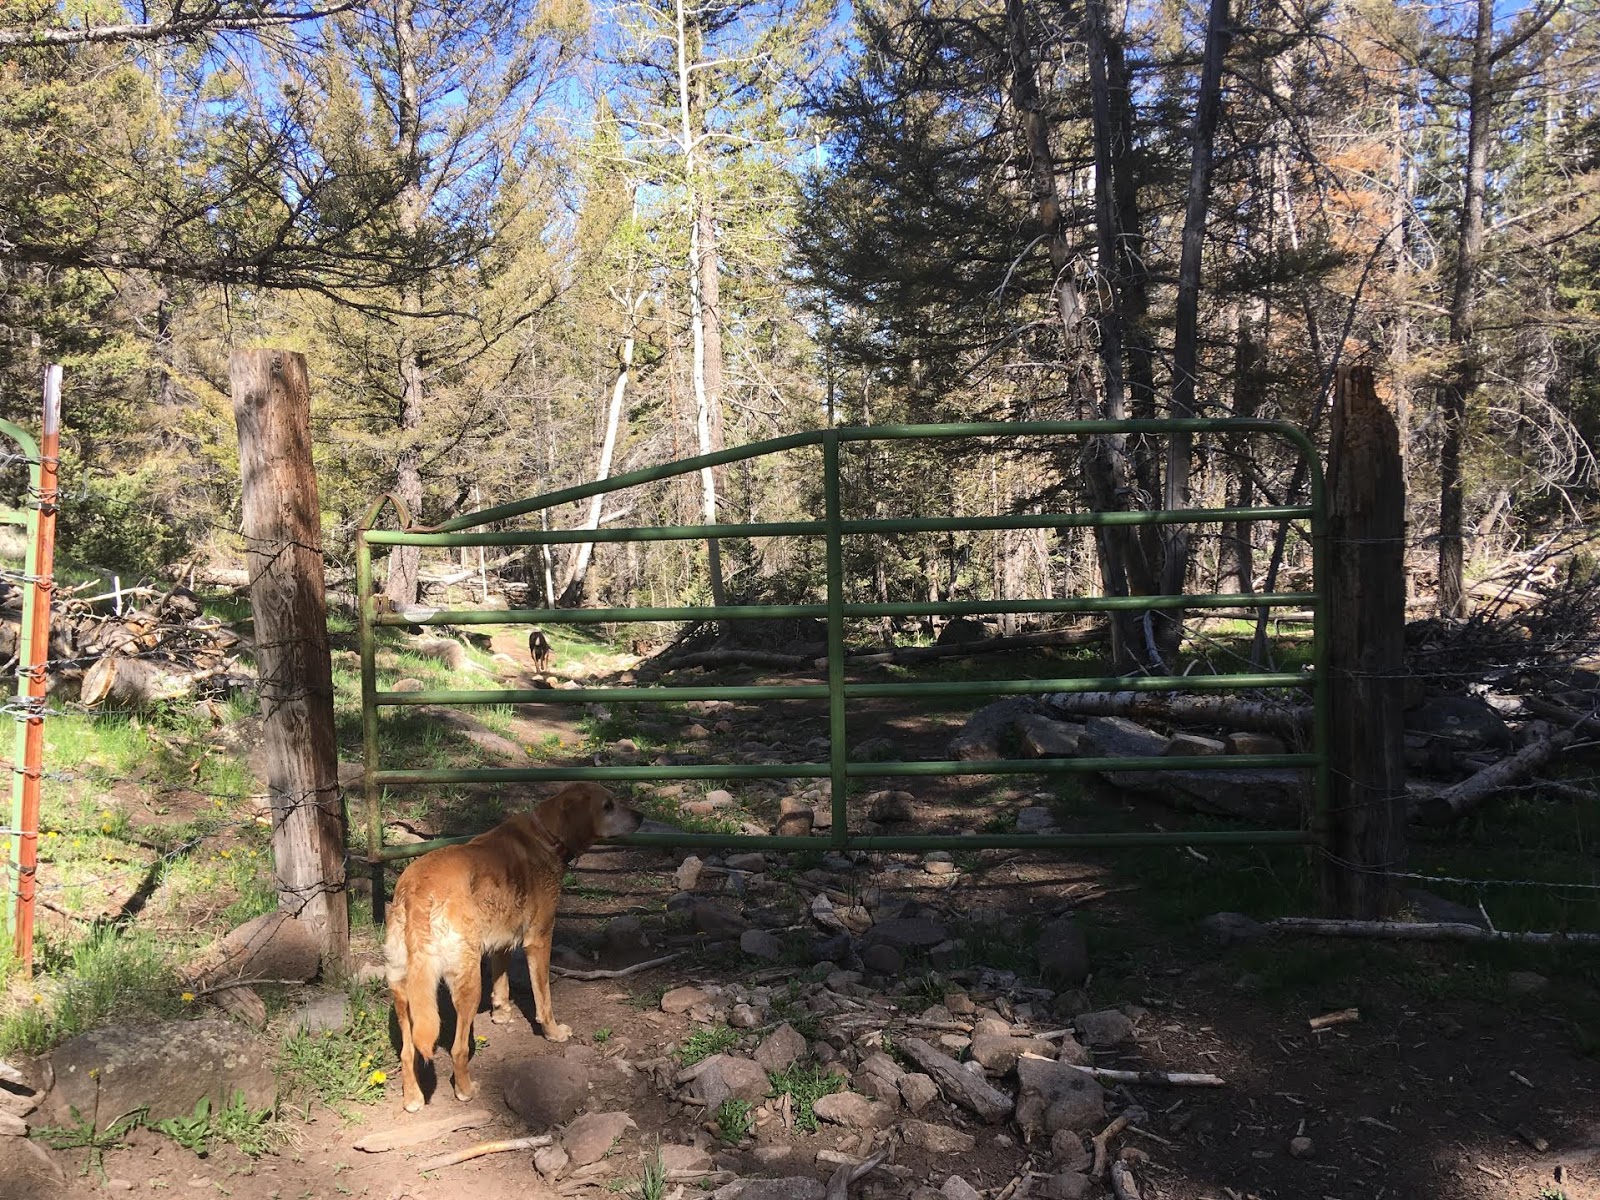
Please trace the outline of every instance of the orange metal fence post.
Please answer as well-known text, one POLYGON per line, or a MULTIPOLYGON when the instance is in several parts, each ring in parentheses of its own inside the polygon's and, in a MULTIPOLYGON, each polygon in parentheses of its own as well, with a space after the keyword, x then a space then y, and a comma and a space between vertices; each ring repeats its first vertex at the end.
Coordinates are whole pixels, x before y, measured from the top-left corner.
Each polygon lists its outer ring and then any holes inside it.
POLYGON ((61 401, 62 367, 51 364, 45 374, 39 484, 34 502, 38 505, 36 566, 29 586, 35 589, 29 660, 21 669, 27 680, 22 802, 15 953, 31 974, 40 815, 40 797, 44 735, 44 712, 47 684, 59 467, 59 424, 61 401))

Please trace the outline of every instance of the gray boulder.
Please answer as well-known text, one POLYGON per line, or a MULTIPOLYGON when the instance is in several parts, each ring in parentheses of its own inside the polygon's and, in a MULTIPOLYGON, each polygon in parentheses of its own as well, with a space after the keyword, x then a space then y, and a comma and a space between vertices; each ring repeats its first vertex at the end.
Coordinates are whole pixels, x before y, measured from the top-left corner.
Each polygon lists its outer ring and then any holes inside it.
POLYGON ((44 1101, 41 1124, 72 1125, 71 1108, 86 1116, 98 1112, 105 1121, 146 1106, 150 1121, 191 1115, 201 1097, 209 1097, 214 1108, 227 1105, 238 1090, 252 1109, 269 1108, 277 1097, 272 1055, 256 1034, 222 1017, 209 1017, 198 1020, 109 1026, 72 1038, 49 1055, 56 1082, 44 1101))
POLYGON ((566 1122, 581 1109, 587 1097, 589 1071, 577 1063, 553 1056, 546 1056, 526 1062, 505 1087, 504 1098, 507 1106, 525 1120, 532 1131, 541 1132, 566 1122))

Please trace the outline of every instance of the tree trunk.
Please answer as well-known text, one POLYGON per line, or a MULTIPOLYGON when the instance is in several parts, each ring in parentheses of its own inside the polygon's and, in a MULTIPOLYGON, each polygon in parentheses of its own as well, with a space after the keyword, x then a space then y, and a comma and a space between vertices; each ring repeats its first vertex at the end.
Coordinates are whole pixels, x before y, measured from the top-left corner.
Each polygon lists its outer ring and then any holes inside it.
MULTIPOLYGON (((398 358, 401 372, 398 423, 399 450, 393 492, 406 506, 414 521, 420 520, 423 495, 421 472, 422 451, 418 441, 424 407, 424 369, 416 316, 422 306, 421 283, 407 283, 402 289, 398 358)), ((419 87, 415 0, 398 0, 395 23, 395 49, 400 86, 396 116, 397 147, 406 181, 399 199, 399 220, 403 234, 412 239, 419 235, 423 217, 420 92, 419 87)), ((417 603, 420 547, 398 545, 390 550, 384 595, 399 609, 417 603)))
MULTIPOLYGON (((1126 161, 1131 130, 1126 97, 1127 77, 1121 50, 1111 37, 1105 0, 1087 0, 1085 29, 1090 85, 1094 158, 1097 267, 1111 301, 1099 313, 1099 348, 1104 390, 1101 416, 1115 421, 1129 417, 1129 390, 1137 410, 1146 407, 1154 414, 1148 345, 1128 347, 1126 372, 1124 339, 1130 332, 1135 343, 1143 336, 1135 327, 1148 307, 1142 258, 1131 254, 1130 244, 1138 239, 1137 184, 1126 161)), ((1108 595, 1152 594, 1159 582, 1152 558, 1154 534, 1135 528, 1099 526, 1094 533, 1102 590, 1108 595)), ((1089 440, 1080 459, 1091 503, 1098 511, 1121 511, 1129 508, 1140 466, 1129 458, 1124 436, 1106 435, 1089 440)), ((1140 612, 1110 613, 1114 662, 1121 671, 1155 664, 1157 656, 1140 612)))
POLYGON ((261 683, 259 688, 273 824, 273 850, 280 909, 311 926, 328 968, 342 971, 348 951, 348 916, 345 893, 345 820, 338 782, 331 657, 328 640, 317 481, 312 465, 309 392, 304 357, 283 350, 234 351, 229 366, 240 453, 243 517, 261 683))
MULTIPOLYGON (((692 378, 696 409, 696 435, 699 455, 715 451, 720 431, 721 333, 718 323, 719 272, 714 205, 709 194, 709 182, 700 178, 698 151, 701 113, 696 112, 694 97, 699 90, 691 79, 691 37, 698 43, 698 30, 687 13, 686 0, 675 0, 678 97, 687 194, 686 207, 690 238, 687 272, 692 342, 692 378)), ((709 580, 713 603, 719 606, 726 602, 719 543, 714 537, 707 542, 709 580)), ((714 468, 701 469, 702 521, 708 525, 717 523, 717 484, 714 468)))
MULTIPOLYGON (((1190 181, 1183 229, 1176 304, 1174 346, 1174 376, 1169 416, 1181 419, 1194 416, 1198 363, 1198 319, 1204 238, 1211 183, 1215 134, 1220 115, 1222 68, 1231 37, 1228 0, 1211 0, 1204 57, 1192 135, 1190 181)), ((1193 434, 1174 431, 1168 439, 1163 508, 1174 510, 1189 507, 1193 434)), ((1163 554, 1160 587, 1163 594, 1174 595, 1184 592, 1189 562, 1189 537, 1185 526, 1163 526, 1163 554)), ((1156 616, 1157 645, 1168 664, 1175 662, 1182 633, 1182 615, 1180 610, 1164 610, 1156 616)))
MULTIPOLYGON (((621 417, 625 405, 635 347, 634 324, 637 308, 631 293, 624 300, 626 312, 624 337, 618 351, 618 371, 612 390, 596 475, 597 482, 609 478, 621 417)), ((562 588, 562 604, 580 605, 583 599, 585 582, 595 543, 585 542, 577 547, 562 588)), ((605 498, 603 493, 591 498, 588 513, 581 528, 592 530, 598 528, 605 498)))
POLYGON ((1439 401, 1442 431, 1440 463, 1438 610, 1441 616, 1453 617, 1465 615, 1463 576, 1464 554, 1463 531, 1464 492, 1462 459, 1468 400, 1476 388, 1479 371, 1473 340, 1477 277, 1484 239, 1485 199, 1493 97, 1492 79, 1494 14, 1493 0, 1478 0, 1467 94, 1468 137, 1463 182, 1463 197, 1454 269, 1448 343, 1453 360, 1440 389, 1439 401))

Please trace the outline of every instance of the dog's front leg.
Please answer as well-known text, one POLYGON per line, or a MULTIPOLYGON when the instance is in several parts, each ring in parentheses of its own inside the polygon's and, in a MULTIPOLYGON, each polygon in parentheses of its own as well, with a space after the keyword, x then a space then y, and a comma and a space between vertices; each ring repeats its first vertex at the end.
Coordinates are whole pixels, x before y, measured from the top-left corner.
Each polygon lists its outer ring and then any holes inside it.
POLYGON ((502 950, 491 951, 489 960, 491 984, 491 1020, 493 1024, 500 1025, 511 1023, 515 1016, 515 1009, 510 1000, 508 972, 509 952, 502 950))
POLYGON ((536 1015, 545 1037, 552 1042, 565 1042, 571 1035, 570 1027, 555 1022, 550 991, 550 958, 553 935, 554 915, 553 910, 549 919, 530 928, 524 942, 533 987, 536 1015))

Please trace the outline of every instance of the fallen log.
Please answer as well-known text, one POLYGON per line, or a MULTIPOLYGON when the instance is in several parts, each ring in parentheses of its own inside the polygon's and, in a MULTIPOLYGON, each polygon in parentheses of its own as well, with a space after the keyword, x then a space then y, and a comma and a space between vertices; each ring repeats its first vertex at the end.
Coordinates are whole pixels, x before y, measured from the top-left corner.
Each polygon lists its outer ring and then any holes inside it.
POLYGON ((160 660, 119 656, 99 658, 85 673, 80 690, 80 701, 89 708, 106 703, 127 708, 142 708, 156 703, 193 696, 201 681, 227 673, 226 664, 196 670, 186 669, 177 664, 160 660))
POLYGON ((989 1124, 997 1124, 1011 1114, 1015 1104, 1010 1097, 989 1085, 982 1077, 962 1067, 953 1060, 921 1039, 907 1037, 899 1044, 904 1053, 935 1081, 947 1098, 972 1112, 989 1124))
POLYGON ((813 661, 804 655, 732 648, 697 651, 673 657, 654 664, 662 673, 696 667, 745 666, 787 668, 807 668, 813 661))
POLYGON ((1600 735, 1600 719, 1578 711, 1567 705, 1538 696, 1526 695, 1522 697, 1522 705, 1535 714, 1560 723, 1590 736, 1600 735))
POLYGON ((1119 691, 1051 694, 1041 699, 1041 707, 1053 715, 1122 717, 1136 720, 1183 725, 1223 726, 1235 729, 1297 734, 1310 728, 1313 710, 1308 706, 1245 700, 1236 697, 1119 691))
POLYGON ((1412 922, 1347 920, 1295 917, 1278 917, 1264 923, 1269 930, 1325 936, 1405 941, 1461 941, 1552 946, 1600 946, 1600 933, 1511 931, 1488 929, 1460 922, 1412 922))
POLYGON ((1567 729, 1532 743, 1516 753, 1478 772, 1467 779, 1419 803, 1413 811, 1413 819, 1423 824, 1438 826, 1449 824, 1478 806, 1502 788, 1530 775, 1578 738, 1576 730, 1567 729))
POLYGON ((840 1165, 830 1178, 826 1186, 825 1200, 848 1200, 849 1188, 877 1168, 888 1156, 888 1150, 881 1150, 856 1166, 846 1163, 840 1165))
POLYGON ((1099 1134, 1092 1137, 1093 1159, 1090 1176, 1096 1179, 1104 1178, 1108 1162, 1111 1142, 1132 1124, 1146 1119, 1147 1115, 1144 1110, 1137 1107, 1130 1107, 1110 1123, 1099 1134))
MULTIPOLYGON (((991 638, 976 642, 938 646, 901 648, 890 651, 851 654, 847 656, 851 665, 898 664, 977 655, 1045 646, 1081 645, 1103 642, 1109 638, 1109 627, 1100 625, 1087 628, 1035 631, 991 638)), ((826 667, 827 658, 815 659, 815 666, 826 667)))

